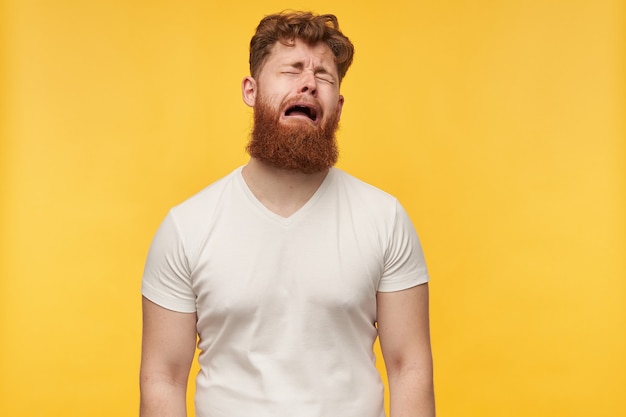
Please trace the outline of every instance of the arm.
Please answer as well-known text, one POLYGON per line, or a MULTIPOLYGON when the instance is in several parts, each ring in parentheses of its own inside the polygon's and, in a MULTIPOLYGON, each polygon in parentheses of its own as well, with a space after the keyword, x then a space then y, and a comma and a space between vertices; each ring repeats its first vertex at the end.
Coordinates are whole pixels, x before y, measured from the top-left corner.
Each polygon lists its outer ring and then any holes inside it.
POLYGON ((381 348, 385 362, 389 382, 390 404, 390 417, 435 417, 432 358, 430 340, 428 305, 428 284, 422 284, 405 290, 394 292, 378 292, 377 297, 377 314, 378 330, 381 348))
POLYGON ((143 333, 140 376, 140 417, 186 417, 186 393, 188 377, 196 346, 196 313, 180 313, 165 309, 150 301, 144 297, 142 302, 143 314, 143 333))

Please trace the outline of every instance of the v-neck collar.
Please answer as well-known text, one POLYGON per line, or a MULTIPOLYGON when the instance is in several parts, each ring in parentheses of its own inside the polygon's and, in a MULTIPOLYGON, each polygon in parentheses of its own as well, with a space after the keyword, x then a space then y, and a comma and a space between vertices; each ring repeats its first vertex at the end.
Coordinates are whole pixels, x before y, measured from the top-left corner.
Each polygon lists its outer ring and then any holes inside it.
POLYGON ((322 197, 325 191, 329 186, 335 175, 335 169, 331 168, 318 188, 302 207, 287 217, 283 217, 267 208, 254 194, 250 189, 242 175, 243 165, 236 170, 235 175, 237 181, 248 198, 257 211, 263 214, 273 220, 285 225, 289 225, 305 215, 322 197))

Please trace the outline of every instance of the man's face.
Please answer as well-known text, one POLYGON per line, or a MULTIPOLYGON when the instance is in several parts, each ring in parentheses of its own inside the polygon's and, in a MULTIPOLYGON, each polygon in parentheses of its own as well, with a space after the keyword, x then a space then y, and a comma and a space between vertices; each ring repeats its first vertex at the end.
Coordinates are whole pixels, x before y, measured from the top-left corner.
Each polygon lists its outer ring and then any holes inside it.
POLYGON ((246 77, 243 84, 244 101, 255 108, 255 124, 248 150, 252 156, 279 168, 288 169, 309 173, 321 171, 330 167, 336 162, 337 152, 334 134, 337 128, 343 102, 343 98, 339 93, 339 82, 334 55, 327 45, 321 43, 311 46, 297 39, 292 47, 277 42, 256 78, 246 77))

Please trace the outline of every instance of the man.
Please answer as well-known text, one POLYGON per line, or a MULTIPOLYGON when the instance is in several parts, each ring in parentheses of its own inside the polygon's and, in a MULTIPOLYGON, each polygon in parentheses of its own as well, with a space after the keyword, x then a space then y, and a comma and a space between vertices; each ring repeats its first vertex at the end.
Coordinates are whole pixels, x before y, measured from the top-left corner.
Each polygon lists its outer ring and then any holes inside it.
POLYGON ((186 385, 198 335, 200 371, 197 377, 195 401, 197 417, 384 417, 383 387, 374 364, 373 343, 379 336, 389 380, 391 417, 431 417, 435 415, 428 319, 428 277, 419 241, 404 210, 393 197, 332 167, 337 159, 335 135, 344 102, 338 88, 353 58, 353 45, 339 30, 335 16, 296 12, 267 16, 261 21, 250 45, 250 75, 241 84, 244 103, 254 108, 254 126, 249 146, 250 162, 171 210, 156 234, 147 260, 142 286, 144 322, 141 373, 141 417, 185 417, 186 385))

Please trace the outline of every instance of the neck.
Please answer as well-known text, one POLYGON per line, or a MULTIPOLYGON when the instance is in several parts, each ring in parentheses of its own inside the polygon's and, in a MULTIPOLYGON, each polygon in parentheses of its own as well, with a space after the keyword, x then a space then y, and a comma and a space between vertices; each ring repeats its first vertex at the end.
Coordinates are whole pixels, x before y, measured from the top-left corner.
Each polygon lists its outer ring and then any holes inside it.
POLYGON ((324 180, 329 170, 308 174, 276 168, 266 164, 252 157, 249 163, 242 169, 242 175, 249 188, 258 200, 271 211, 283 217, 288 217, 297 211, 312 197, 324 180))

